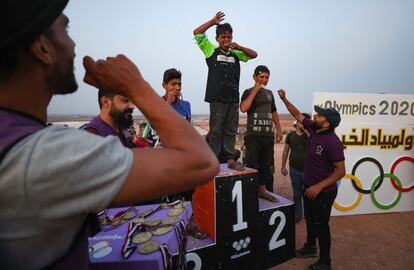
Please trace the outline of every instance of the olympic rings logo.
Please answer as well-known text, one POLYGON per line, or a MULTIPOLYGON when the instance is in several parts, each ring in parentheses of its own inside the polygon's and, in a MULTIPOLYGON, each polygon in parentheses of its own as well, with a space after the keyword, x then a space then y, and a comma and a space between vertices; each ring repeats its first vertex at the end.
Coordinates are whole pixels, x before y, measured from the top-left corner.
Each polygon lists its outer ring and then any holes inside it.
POLYGON ((390 173, 384 173, 384 170, 381 164, 375 159, 371 157, 365 157, 357 161, 352 169, 351 174, 346 174, 344 178, 350 179, 354 188, 358 191, 358 195, 356 199, 352 204, 348 206, 344 206, 340 205, 335 201, 333 205, 337 210, 344 211, 350 211, 358 206, 362 198, 362 194, 370 194, 373 204, 380 209, 385 210, 391 209, 397 205, 401 199, 402 193, 409 192, 414 190, 414 182, 409 186, 403 187, 401 182, 399 178, 394 174, 396 168, 401 162, 406 161, 410 162, 414 164, 414 157, 404 156, 397 159, 391 167, 390 173), (361 182, 356 175, 356 171, 359 166, 365 162, 372 162, 378 167, 379 171, 379 175, 373 181, 370 189, 364 189, 361 182), (379 189, 383 182, 384 178, 389 178, 393 186, 398 192, 398 194, 394 200, 394 201, 388 204, 383 204, 379 202, 375 196, 375 192, 379 189))

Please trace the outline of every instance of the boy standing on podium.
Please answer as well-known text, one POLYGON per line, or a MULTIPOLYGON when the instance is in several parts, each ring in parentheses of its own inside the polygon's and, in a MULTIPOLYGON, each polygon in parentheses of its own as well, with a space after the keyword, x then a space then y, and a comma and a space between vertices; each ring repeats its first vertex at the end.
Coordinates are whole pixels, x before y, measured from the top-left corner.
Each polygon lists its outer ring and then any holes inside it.
POLYGON ((274 165, 274 138, 275 136, 273 124, 276 128, 276 141, 280 142, 282 139, 281 125, 277 113, 274 96, 272 92, 265 88, 269 80, 270 72, 266 66, 260 65, 255 68, 253 78, 256 84, 251 88, 245 90, 241 98, 240 111, 248 113, 247 124, 247 129, 245 135, 246 157, 246 166, 253 168, 258 169, 259 173, 259 184, 258 193, 259 197, 272 202, 277 202, 277 199, 267 192, 266 185, 270 191, 273 191, 273 172, 272 168, 274 165))

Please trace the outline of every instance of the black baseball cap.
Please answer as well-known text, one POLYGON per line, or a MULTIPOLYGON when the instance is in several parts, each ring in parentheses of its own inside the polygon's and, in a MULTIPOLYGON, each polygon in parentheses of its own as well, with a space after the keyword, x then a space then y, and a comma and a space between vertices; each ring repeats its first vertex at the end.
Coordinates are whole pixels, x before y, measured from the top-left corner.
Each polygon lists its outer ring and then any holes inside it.
POLYGON ((24 43, 30 42, 47 30, 63 11, 69 0, 1 0, 0 5, 0 50, 6 49, 11 46, 24 43))
POLYGON ((341 117, 339 113, 336 109, 332 107, 328 108, 322 108, 318 106, 314 106, 314 110, 319 114, 323 115, 327 120, 329 123, 331 128, 335 128, 339 125, 341 121, 341 117))

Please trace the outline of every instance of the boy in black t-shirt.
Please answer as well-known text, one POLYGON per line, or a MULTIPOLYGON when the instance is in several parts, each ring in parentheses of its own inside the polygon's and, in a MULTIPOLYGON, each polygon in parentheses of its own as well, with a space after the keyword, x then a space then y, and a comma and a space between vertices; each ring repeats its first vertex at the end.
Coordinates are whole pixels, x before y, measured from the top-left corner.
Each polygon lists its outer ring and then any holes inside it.
POLYGON ((269 194, 266 190, 266 184, 273 185, 273 177, 272 168, 274 164, 274 136, 275 136, 273 124, 276 126, 276 139, 279 143, 282 139, 281 127, 276 109, 275 100, 272 92, 265 88, 269 80, 270 72, 266 66, 261 65, 255 68, 253 77, 255 84, 252 88, 245 90, 241 98, 240 111, 248 113, 247 128, 245 135, 246 155, 246 166, 253 168, 258 169, 259 173, 259 190, 258 188, 259 197, 277 203, 277 199, 269 194))

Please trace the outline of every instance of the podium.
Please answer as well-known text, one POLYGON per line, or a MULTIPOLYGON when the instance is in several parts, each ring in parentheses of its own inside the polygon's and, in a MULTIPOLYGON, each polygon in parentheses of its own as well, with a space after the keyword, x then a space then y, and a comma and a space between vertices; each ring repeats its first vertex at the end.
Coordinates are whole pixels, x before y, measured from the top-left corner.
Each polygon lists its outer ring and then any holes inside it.
POLYGON ((221 164, 221 171, 213 180, 196 190, 193 196, 193 207, 195 223, 209 235, 209 239, 203 240, 198 240, 190 237, 188 242, 186 255, 188 268, 196 270, 203 269, 265 269, 293 258, 295 254, 295 238, 294 205, 291 201, 277 195, 279 202, 271 203, 258 198, 257 190, 258 186, 258 172, 252 168, 242 172, 235 171, 227 168, 227 164, 221 164))

